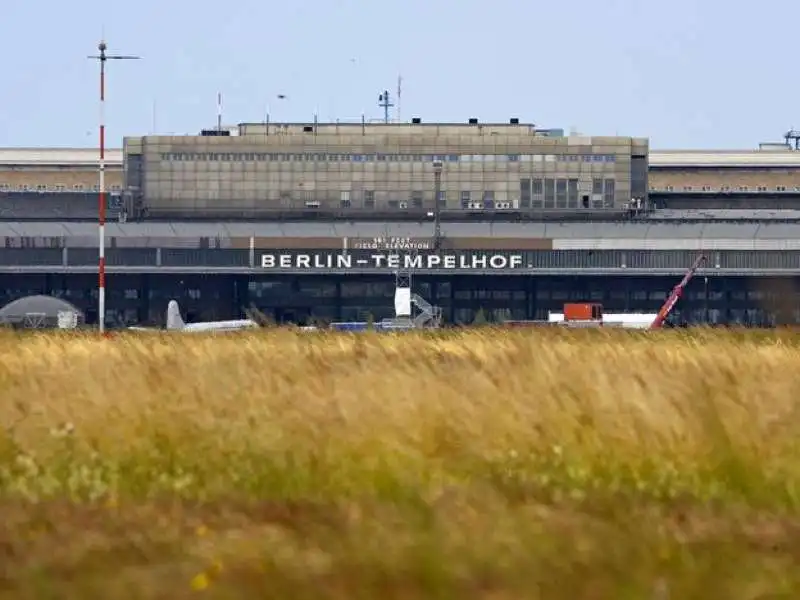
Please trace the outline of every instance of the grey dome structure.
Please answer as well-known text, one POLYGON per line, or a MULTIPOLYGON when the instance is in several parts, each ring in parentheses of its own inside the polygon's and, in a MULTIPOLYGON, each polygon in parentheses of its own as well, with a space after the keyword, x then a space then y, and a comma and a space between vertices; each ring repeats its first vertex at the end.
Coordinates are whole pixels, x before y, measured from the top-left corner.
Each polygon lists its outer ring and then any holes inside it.
POLYGON ((35 295, 16 299, 0 309, 0 324, 17 328, 72 328, 83 322, 84 315, 73 305, 67 301, 59 298, 43 295, 35 295))

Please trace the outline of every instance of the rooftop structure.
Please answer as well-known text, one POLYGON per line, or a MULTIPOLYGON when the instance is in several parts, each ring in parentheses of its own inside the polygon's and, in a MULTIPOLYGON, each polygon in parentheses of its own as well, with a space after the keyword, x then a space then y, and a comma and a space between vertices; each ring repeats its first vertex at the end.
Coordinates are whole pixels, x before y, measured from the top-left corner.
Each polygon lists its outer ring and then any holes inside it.
POLYGON ((306 211, 384 214, 441 210, 497 210, 538 211, 580 209, 619 211, 626 209, 632 197, 643 199, 647 196, 647 140, 637 138, 558 136, 525 123, 482 124, 474 120, 467 124, 241 124, 236 135, 152 136, 124 139, 125 187, 133 195, 136 214, 173 217, 189 213, 226 218, 306 211), (433 182, 437 167, 441 171, 440 185, 433 182))

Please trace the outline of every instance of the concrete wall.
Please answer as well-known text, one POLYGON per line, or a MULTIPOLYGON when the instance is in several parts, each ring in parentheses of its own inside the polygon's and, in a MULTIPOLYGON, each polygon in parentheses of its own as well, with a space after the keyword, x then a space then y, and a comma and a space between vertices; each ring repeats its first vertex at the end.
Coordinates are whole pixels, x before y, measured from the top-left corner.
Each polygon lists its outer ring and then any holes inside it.
POLYGON ((800 191, 800 168, 766 168, 748 169, 734 168, 730 169, 708 168, 676 168, 674 169, 651 169, 649 176, 650 191, 746 191, 750 192, 767 191, 777 192, 800 191))
MULTIPOLYGON (((246 135, 228 137, 194 136, 126 138, 125 143, 126 165, 141 161, 141 176, 126 166, 126 182, 141 184, 145 206, 151 209, 185 209, 188 213, 272 207, 285 210, 295 208, 423 209, 434 207, 434 159, 442 160, 441 207, 450 209, 506 206, 524 209, 579 208, 586 202, 593 208, 616 208, 631 200, 632 156, 646 161, 648 140, 616 137, 548 137, 537 134, 527 125, 471 126, 392 126, 340 127, 332 125, 305 132, 302 126, 280 131, 274 124, 268 134, 264 126, 241 126, 246 135)), ((639 192, 646 195, 646 174, 644 184, 639 192)))
MULTIPOLYGON (((53 167, 32 165, 28 166, 8 166, 2 165, 0 169, 0 192, 20 192, 24 191, 55 192, 86 192, 98 189, 98 172, 97 167, 75 167, 71 166, 53 167)), ((121 189, 123 179, 122 175, 123 171, 120 166, 113 166, 106 169, 106 184, 108 190, 117 190, 121 189)))

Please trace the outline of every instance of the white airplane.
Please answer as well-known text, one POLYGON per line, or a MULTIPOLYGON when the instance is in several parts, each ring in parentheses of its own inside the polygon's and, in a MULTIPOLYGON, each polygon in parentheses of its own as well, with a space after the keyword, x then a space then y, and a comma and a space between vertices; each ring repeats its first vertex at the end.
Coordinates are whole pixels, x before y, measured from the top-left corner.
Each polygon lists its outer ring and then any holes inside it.
MULTIPOLYGON (((603 325, 607 327, 616 327, 634 329, 649 329, 658 314, 640 313, 621 313, 617 314, 607 313, 603 315, 603 325)), ((548 321, 552 323, 561 323, 564 319, 563 313, 550 313, 548 321)))
MULTIPOLYGON (((258 323, 249 319, 205 322, 185 323, 180 313, 179 305, 174 299, 168 302, 166 321, 166 330, 186 333, 219 332, 237 331, 259 327, 258 323)), ((129 327, 128 330, 145 331, 155 331, 151 328, 135 327, 129 327)))

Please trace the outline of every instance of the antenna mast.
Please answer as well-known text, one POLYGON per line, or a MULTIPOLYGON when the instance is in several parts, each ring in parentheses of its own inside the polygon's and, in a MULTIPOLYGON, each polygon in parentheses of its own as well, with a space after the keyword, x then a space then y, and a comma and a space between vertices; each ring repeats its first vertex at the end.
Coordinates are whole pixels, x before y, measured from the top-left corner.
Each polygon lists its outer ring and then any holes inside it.
POLYGON ((397 111, 396 112, 397 122, 400 123, 402 122, 401 113, 401 98, 402 76, 398 75, 397 87, 396 96, 397 111))
POLYGON ((98 46, 99 54, 86 57, 98 61, 100 65, 100 85, 99 154, 99 164, 98 224, 99 242, 98 275, 98 327, 101 334, 105 332, 105 229, 106 207, 105 172, 105 77, 106 61, 111 60, 138 60, 139 56, 119 55, 106 55, 107 45, 102 39, 98 46))
POLYGON ((218 91, 217 98, 217 130, 220 131, 222 130, 222 93, 218 91))
POLYGON ((387 124, 389 123, 389 108, 395 106, 390 100, 390 96, 388 91, 384 90, 382 94, 379 95, 379 103, 378 105, 384 109, 384 123, 387 124))
POLYGON ((791 142, 794 141, 794 150, 800 150, 800 131, 791 128, 784 136, 787 146, 791 146, 791 142))

